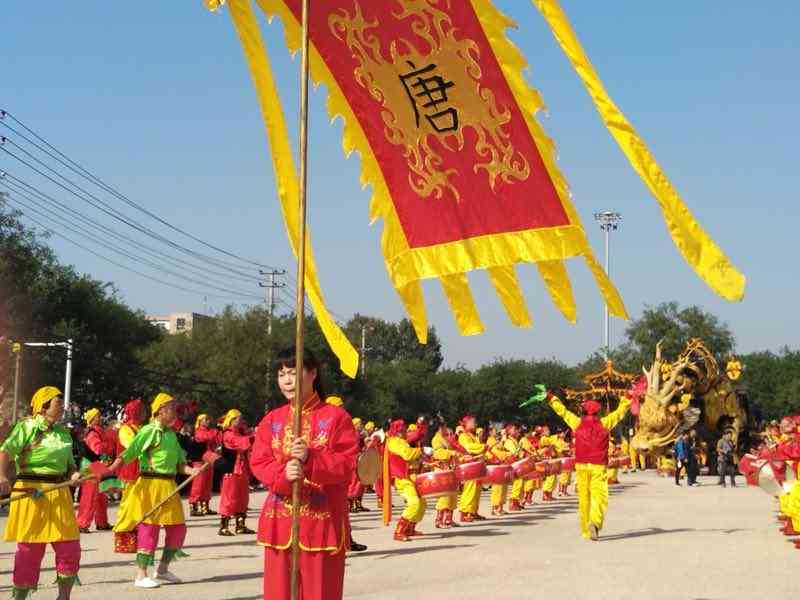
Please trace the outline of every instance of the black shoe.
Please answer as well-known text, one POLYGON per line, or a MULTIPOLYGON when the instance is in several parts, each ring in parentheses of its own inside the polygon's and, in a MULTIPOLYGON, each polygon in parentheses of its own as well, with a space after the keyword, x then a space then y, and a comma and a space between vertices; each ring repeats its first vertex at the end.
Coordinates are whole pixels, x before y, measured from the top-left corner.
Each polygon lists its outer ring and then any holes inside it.
POLYGON ((89 534, 90 532, 90 531, 89 527, 79 527, 79 532, 82 534, 89 534))
POLYGON ((365 545, 361 544, 351 541, 350 546, 350 550, 353 552, 362 552, 367 550, 369 548, 365 545))
POLYGON ((97 531, 109 531, 113 530, 113 526, 109 524, 105 524, 107 525, 97 525, 96 528, 97 531))

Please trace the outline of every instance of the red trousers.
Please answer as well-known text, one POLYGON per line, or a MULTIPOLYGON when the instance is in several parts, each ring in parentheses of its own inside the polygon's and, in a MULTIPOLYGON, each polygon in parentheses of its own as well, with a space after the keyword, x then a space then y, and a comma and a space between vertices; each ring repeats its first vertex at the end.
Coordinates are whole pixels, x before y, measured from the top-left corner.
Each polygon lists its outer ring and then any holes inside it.
POLYGON ((224 517, 230 517, 247 512, 249 500, 249 481, 247 475, 227 474, 223 478, 219 502, 218 513, 224 517))
MULTIPOLYGON (((341 600, 343 596, 345 557, 344 551, 334 555, 324 552, 301 552, 299 571, 299 600, 341 600)), ((291 552, 287 550, 279 550, 265 547, 264 564, 264 600, 290 600, 290 582, 291 552)))
MULTIPOLYGON (((213 474, 212 468, 207 468, 192 481, 191 489, 189 499, 190 504, 194 504, 200 501, 209 502, 212 496, 213 474)), ((196 468, 202 468, 205 463, 199 462, 195 462, 191 465, 196 468)))
POLYGON ((348 489, 348 499, 351 500, 360 499, 363 497, 365 490, 365 486, 361 482, 358 477, 357 472, 354 471, 349 484, 348 489))
POLYGON ((97 480, 92 479, 81 484, 80 489, 80 500, 77 515, 77 522, 80 528, 89 528, 93 520, 97 526, 108 526, 107 501, 107 496, 99 491, 97 480))

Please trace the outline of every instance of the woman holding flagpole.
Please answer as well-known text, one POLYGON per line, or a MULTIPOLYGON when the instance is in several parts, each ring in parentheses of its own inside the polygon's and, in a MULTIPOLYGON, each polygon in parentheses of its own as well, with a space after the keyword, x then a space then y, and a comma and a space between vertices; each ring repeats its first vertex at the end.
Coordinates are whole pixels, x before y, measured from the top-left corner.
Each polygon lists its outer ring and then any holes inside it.
POLYGON ((251 456, 251 467, 254 474, 269 490, 259 520, 258 541, 264 548, 264 600, 287 600, 290 596, 291 546, 294 541, 292 527, 292 485, 300 481, 299 531, 298 596, 299 600, 338 600, 342 598, 345 558, 348 540, 348 485, 355 469, 359 446, 358 437, 349 415, 344 409, 324 402, 320 376, 320 365, 307 349, 302 356, 302 371, 297 374, 294 347, 279 353, 275 366, 278 386, 287 403, 267 414, 258 426, 251 456), (294 416, 295 392, 302 377, 301 430, 295 433, 294 416))

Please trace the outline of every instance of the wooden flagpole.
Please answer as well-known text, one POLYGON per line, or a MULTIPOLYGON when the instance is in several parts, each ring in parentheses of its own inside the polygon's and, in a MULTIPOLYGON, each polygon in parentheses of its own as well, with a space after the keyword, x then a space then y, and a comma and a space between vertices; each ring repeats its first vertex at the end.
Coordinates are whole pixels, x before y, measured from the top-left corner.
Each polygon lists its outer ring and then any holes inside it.
MULTIPOLYGON (((310 0, 302 0, 301 64, 299 146, 300 179, 299 184, 298 220, 297 285, 296 308, 296 372, 295 393, 293 401, 293 431, 295 436, 300 435, 302 428, 303 388, 304 326, 305 304, 305 275, 307 200, 308 146, 308 98, 309 76, 309 20, 310 0)), ((300 499, 302 480, 298 480, 293 483, 292 494, 292 547, 290 585, 290 600, 298 600, 299 596, 298 591, 300 545, 299 541, 300 519, 300 499)))

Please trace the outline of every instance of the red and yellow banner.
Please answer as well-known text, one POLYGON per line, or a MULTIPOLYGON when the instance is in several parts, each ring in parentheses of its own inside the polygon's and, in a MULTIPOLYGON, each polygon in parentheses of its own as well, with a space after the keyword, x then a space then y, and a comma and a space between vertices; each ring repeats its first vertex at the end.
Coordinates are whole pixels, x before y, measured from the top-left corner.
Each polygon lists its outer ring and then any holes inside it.
MULTIPOLYGON (((628 318, 621 298, 596 261, 554 159, 554 146, 533 115, 543 106, 539 95, 522 78, 527 61, 506 37, 506 29, 514 24, 486 0, 312 0, 309 23, 311 77, 328 88, 330 116, 344 119, 344 153, 359 152, 362 163, 362 184, 372 186, 371 217, 385 220, 382 247, 389 275, 423 343, 428 329, 420 280, 438 277, 462 335, 484 331, 465 274, 475 269, 485 269, 511 321, 518 326, 532 325, 515 270, 516 263, 535 263, 554 303, 570 321, 576 318, 575 302, 563 260, 583 255, 613 316, 628 318)), ((229 0, 229 7, 254 79, 268 133, 280 197, 292 245, 296 249, 297 176, 278 95, 251 0, 229 0)), ((684 254, 702 276, 715 269, 719 275, 730 267, 707 236, 697 243, 698 228, 678 197, 662 202, 670 230, 684 254)), ((308 295, 326 336, 346 372, 353 374, 358 357, 324 306, 312 257, 309 253, 308 295)), ((534 0, 589 86, 582 51, 555 0, 534 0)), ((285 25, 288 47, 295 52, 300 46, 301 0, 255 0, 267 17, 278 16, 285 25)), ((736 280, 716 286, 726 288, 726 297, 736 296, 736 280)), ((647 170, 647 154, 634 167, 647 170)), ((219 7, 221 0, 206 0, 211 8, 219 7)))

